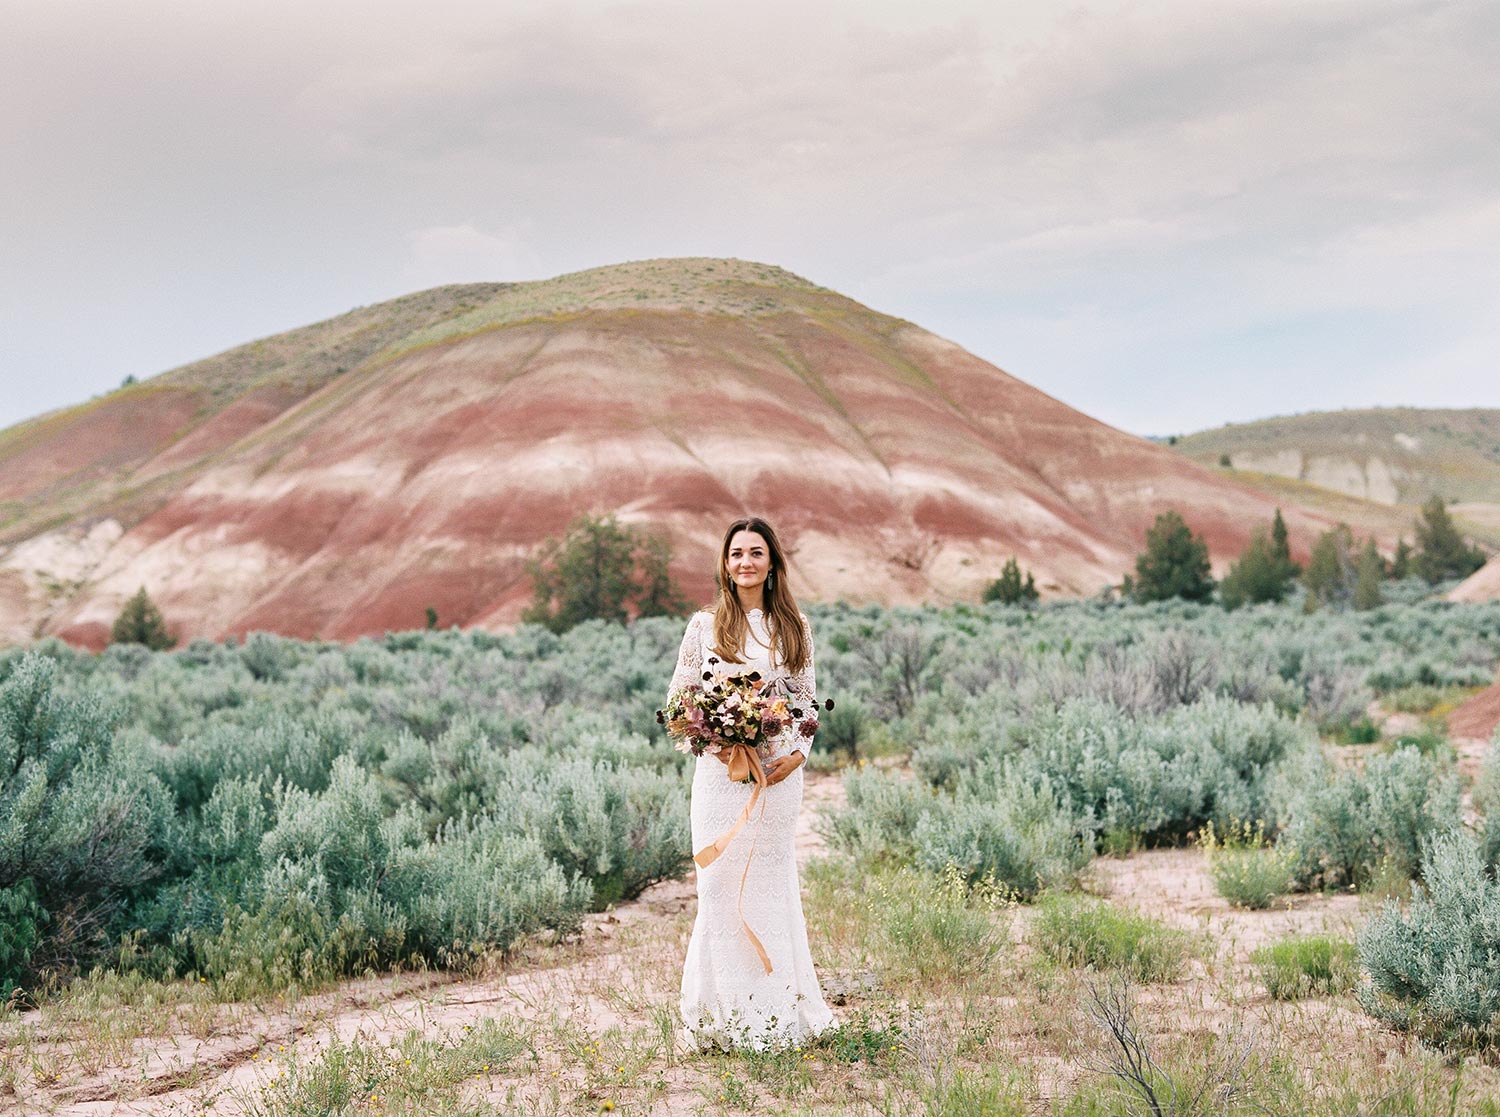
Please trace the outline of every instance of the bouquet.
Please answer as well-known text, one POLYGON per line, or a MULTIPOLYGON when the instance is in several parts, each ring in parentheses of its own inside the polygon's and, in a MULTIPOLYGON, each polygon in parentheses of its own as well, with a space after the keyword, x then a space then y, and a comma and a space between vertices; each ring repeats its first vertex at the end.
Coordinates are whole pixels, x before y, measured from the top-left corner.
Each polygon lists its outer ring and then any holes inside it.
POLYGON ((657 721, 665 726, 677 749, 695 756, 716 755, 741 745, 751 747, 762 760, 769 756, 772 741, 790 727, 804 738, 812 738, 818 727, 816 708, 807 712, 791 705, 785 695, 777 692, 756 670, 742 675, 720 676, 712 669, 721 661, 711 655, 701 681, 674 691, 664 709, 657 711, 657 721))

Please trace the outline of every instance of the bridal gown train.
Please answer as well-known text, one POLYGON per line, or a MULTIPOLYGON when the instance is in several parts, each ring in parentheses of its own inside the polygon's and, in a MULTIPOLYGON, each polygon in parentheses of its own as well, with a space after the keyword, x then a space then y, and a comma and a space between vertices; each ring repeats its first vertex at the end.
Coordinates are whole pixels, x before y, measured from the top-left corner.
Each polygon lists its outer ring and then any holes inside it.
MULTIPOLYGON (((697 871, 698 910, 682 974, 680 1009, 688 1040, 700 1049, 711 1046, 765 1048, 798 1044, 834 1025, 833 1015, 824 1000, 809 952, 793 841, 803 793, 802 767, 762 793, 764 817, 758 804, 745 826, 716 861, 697 871), (748 857, 750 866, 744 884, 743 916, 770 957, 772 972, 767 974, 741 923, 739 899, 748 857)), ((691 825, 694 851, 711 843, 733 825, 750 797, 753 785, 730 782, 725 765, 711 756, 697 758, 691 795, 691 825)), ((784 685, 790 704, 810 713, 816 701, 811 632, 803 618, 809 658, 805 670, 791 675, 769 662, 766 622, 760 609, 748 612, 750 632, 741 664, 719 662, 712 667, 723 676, 759 671, 770 683, 784 685)), ((707 659, 713 654, 713 615, 701 611, 692 617, 683 640, 671 691, 702 679, 707 659)), ((770 754, 781 757, 799 747, 794 729, 779 737, 770 754)))

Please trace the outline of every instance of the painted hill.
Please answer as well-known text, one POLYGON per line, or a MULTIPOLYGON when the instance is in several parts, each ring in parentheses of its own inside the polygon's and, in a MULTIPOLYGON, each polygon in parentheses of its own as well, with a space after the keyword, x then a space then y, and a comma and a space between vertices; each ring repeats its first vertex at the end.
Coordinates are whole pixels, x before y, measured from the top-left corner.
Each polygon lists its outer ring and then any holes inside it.
POLYGON ((1453 589, 1447 596, 1448 600, 1458 602, 1480 602, 1500 600, 1500 557, 1492 557, 1485 565, 1453 589))
MULTIPOLYGON (((694 597, 707 597, 713 551, 724 522, 749 509, 772 516, 792 547, 797 590, 809 598, 902 602, 972 598, 1014 553, 1050 594, 1089 594, 1125 573, 1157 512, 1173 506, 1206 536, 1221 567, 1272 514, 1274 501, 1231 477, 1081 415, 948 342, 771 266, 706 258, 622 264, 535 283, 478 285, 431 290, 242 347, 0 433, 0 640, 50 633, 97 647, 125 597, 145 584, 182 637, 220 637, 256 629, 339 638, 419 625, 429 605, 444 624, 495 626, 513 622, 531 594, 524 561, 580 511, 607 512, 666 531, 675 546, 674 572, 694 597)), ((1327 518, 1287 508, 1294 545, 1302 554, 1327 518)))

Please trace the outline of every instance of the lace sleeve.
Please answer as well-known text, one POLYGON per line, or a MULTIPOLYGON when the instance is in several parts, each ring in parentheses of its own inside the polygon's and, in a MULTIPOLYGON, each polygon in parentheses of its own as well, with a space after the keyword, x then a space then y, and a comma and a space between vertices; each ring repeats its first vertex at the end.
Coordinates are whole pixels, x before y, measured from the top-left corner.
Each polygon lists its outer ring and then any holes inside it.
MULTIPOLYGON (((788 675, 786 679, 786 690, 788 701, 793 708, 802 711, 803 718, 816 717, 817 704, 813 638, 811 627, 804 615, 802 619, 806 652, 806 662, 803 670, 788 675)), ((788 731, 790 738, 790 747, 806 753, 810 743, 793 728, 788 731)))
POLYGON ((675 693, 689 684, 700 682, 703 662, 702 613, 695 613, 689 622, 681 644, 677 664, 668 691, 668 700, 675 693))

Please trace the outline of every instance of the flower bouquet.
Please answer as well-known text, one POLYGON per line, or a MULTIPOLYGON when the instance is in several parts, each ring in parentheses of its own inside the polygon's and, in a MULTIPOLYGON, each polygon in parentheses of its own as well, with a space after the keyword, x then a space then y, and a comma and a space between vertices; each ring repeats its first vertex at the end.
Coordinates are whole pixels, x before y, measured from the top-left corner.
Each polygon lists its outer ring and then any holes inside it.
POLYGON ((714 669, 721 661, 710 656, 701 683, 693 683, 672 693, 665 708, 657 711, 657 721, 665 726, 678 750, 696 756, 720 754, 745 745, 762 760, 769 757, 772 742, 790 727, 805 739, 811 739, 818 727, 816 707, 808 713, 791 705, 786 696, 767 683, 758 671, 722 677, 714 669))

